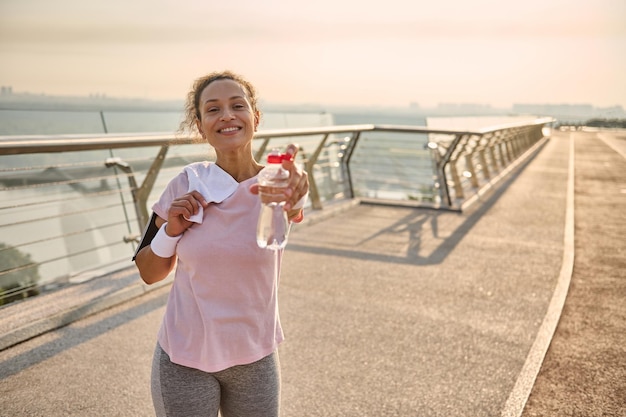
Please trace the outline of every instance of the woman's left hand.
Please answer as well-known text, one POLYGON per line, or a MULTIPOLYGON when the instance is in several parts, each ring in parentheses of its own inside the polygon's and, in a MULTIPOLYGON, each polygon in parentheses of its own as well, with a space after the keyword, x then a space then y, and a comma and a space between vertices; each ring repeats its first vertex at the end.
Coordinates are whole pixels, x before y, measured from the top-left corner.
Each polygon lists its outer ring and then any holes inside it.
MULTIPOLYGON (((289 220, 300 221, 302 218, 301 214, 302 208, 293 209, 300 199, 307 195, 309 188, 308 173, 304 171, 300 165, 295 163, 296 156, 299 148, 296 144, 291 144, 287 146, 286 153, 292 157, 282 162, 283 168, 287 169, 290 173, 289 183, 284 192, 286 196, 285 209, 288 213, 289 220)), ((258 184, 255 184, 250 187, 250 191, 254 194, 258 194, 258 184)))

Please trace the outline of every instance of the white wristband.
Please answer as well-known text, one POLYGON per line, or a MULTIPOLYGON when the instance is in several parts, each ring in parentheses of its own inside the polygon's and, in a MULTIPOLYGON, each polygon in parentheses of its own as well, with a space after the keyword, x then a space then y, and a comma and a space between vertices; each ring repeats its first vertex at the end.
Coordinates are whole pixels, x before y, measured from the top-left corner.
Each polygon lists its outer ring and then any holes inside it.
POLYGON ((151 243, 151 248, 153 253, 160 257, 165 258, 169 258, 175 255, 178 242, 182 236, 182 234, 174 237, 169 236, 166 232, 166 227, 168 223, 166 221, 160 228, 151 243))

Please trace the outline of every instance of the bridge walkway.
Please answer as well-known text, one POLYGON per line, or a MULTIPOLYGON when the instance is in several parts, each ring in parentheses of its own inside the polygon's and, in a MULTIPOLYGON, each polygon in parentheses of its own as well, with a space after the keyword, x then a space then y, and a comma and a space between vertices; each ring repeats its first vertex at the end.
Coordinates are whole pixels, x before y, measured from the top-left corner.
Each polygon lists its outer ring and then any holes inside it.
MULTIPOLYGON (((287 339, 280 349, 283 385, 282 416, 375 416, 624 415, 626 368, 625 314, 626 192, 624 138, 615 132, 555 132, 539 153, 462 213, 377 205, 354 205, 333 215, 312 215, 292 232, 281 279, 281 315, 287 339)), ((147 291, 131 269, 100 280, 27 301, 0 311, 1 342, 6 344, 0 354, 0 416, 153 416, 149 390, 150 360, 169 285, 147 291), (51 321, 72 323, 14 345, 17 339, 50 325, 51 321), (92 300, 78 305, 76 300, 88 297, 92 300)))

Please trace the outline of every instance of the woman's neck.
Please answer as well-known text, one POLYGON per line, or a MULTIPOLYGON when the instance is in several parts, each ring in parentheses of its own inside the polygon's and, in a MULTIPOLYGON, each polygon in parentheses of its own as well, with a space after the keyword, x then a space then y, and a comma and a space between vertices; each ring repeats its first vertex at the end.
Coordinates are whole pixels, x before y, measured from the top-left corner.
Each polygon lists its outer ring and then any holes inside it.
POLYGON ((257 175, 258 173, 263 167, 255 161, 251 154, 245 157, 242 157, 238 155, 218 155, 216 164, 235 179, 236 181, 240 183, 257 175))

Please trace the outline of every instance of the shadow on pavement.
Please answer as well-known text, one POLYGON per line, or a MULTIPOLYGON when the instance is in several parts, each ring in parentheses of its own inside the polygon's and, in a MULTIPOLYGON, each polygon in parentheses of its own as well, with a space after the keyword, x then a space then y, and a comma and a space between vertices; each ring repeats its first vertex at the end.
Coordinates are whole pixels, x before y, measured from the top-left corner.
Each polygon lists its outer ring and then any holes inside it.
POLYGON ((434 265, 442 263, 446 258, 471 230, 482 217, 487 213, 534 159, 537 152, 521 164, 510 174, 478 201, 479 203, 467 210, 468 216, 458 225, 451 232, 427 257, 419 255, 425 239, 425 230, 435 238, 439 237, 440 219, 445 216, 455 216, 456 213, 427 208, 411 208, 406 215, 387 227, 383 227, 357 243, 353 249, 345 249, 341 248, 290 242, 288 251, 296 251, 320 255, 343 257, 364 260, 370 260, 400 264, 425 265, 434 265), (408 234, 409 239, 404 256, 358 250, 359 246, 380 237, 397 235, 398 234, 408 234))
POLYGON ((0 380, 7 378, 44 361, 64 351, 103 335, 111 330, 160 308, 166 304, 168 293, 167 292, 157 297, 146 301, 99 321, 84 327, 77 328, 71 325, 55 330, 58 338, 4 361, 0 363, 0 380))

